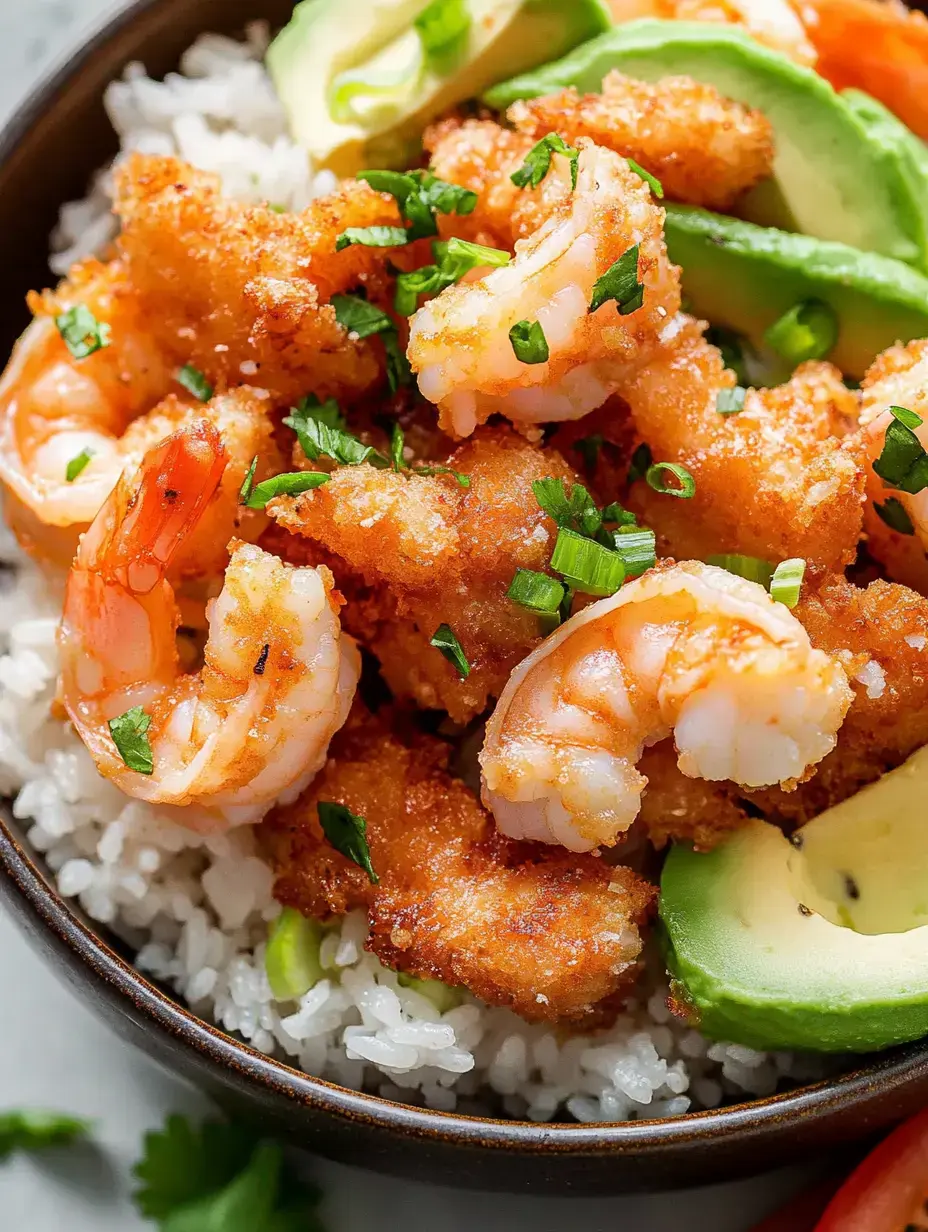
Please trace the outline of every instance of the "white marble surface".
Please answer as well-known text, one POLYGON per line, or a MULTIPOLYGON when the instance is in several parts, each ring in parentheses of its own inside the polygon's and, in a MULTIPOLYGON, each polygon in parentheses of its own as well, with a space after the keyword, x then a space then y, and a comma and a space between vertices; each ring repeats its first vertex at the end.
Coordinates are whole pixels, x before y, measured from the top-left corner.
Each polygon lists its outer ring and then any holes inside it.
MULTIPOLYGON (((115 1232, 142 1227, 129 1202, 129 1169, 145 1128, 158 1124, 169 1111, 200 1111, 205 1103, 197 1093, 158 1069, 141 1054, 116 1041, 51 975, 4 917, 0 920, 0 1108, 24 1105, 57 1107, 95 1118, 99 1150, 66 1152, 39 1160, 20 1159, 0 1166, 0 1229, 9 1232, 115 1232)), ((566 1200, 465 1194, 401 1182, 317 1161, 313 1168, 326 1193, 329 1232, 374 1232, 402 1227, 413 1232, 549 1232, 576 1225, 586 1232, 677 1232, 744 1232, 798 1182, 790 1173, 688 1194, 606 1200, 577 1198, 566 1200)), ((120 4, 117 0, 0 0, 0 122, 49 68, 120 4)))

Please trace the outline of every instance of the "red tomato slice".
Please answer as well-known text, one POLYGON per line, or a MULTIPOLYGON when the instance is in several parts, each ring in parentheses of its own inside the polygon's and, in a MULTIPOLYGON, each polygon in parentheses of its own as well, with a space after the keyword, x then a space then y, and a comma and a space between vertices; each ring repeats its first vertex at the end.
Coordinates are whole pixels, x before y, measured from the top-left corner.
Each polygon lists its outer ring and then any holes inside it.
POLYGON ((921 1208, 928 1190, 928 1109, 899 1127, 864 1159, 833 1198, 816 1227, 814 1232, 902 1232, 921 1208))

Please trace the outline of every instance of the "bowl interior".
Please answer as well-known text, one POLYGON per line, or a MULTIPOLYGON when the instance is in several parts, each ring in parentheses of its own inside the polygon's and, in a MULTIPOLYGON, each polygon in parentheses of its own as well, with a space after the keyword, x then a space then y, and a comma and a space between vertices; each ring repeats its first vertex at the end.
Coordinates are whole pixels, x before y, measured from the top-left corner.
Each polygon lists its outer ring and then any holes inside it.
MULTIPOLYGON (((815 1146, 847 1140, 885 1124, 917 1106, 928 1090, 928 1050, 921 1044, 893 1050, 834 1080, 773 1098, 663 1121, 594 1126, 482 1120, 399 1105, 315 1079, 261 1054, 199 1020, 131 968, 129 947, 61 900, 41 863, 25 849, 23 827, 0 805, 0 890, 23 928, 70 982, 122 1031, 155 1056, 313 1149, 385 1170, 495 1188, 606 1191, 691 1184, 772 1166, 815 1146)), ((102 106, 103 89, 132 60, 141 58, 152 75, 164 75, 201 30, 237 32, 256 16, 278 25, 290 15, 289 0, 138 0, 27 101, 0 137, 0 265, 5 273, 0 299, 0 344, 5 354, 26 323, 25 291, 48 285, 47 242, 61 202, 81 196, 93 171, 114 155, 117 144, 102 106)))

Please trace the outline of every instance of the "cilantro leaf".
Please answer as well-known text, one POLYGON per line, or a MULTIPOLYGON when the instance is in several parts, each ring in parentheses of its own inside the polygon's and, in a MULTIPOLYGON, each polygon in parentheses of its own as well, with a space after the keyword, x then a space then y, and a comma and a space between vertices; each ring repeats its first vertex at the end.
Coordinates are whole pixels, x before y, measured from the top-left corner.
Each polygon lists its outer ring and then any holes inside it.
POLYGON ((471 668, 464 651, 457 637, 448 624, 442 623, 435 632, 430 639, 430 644, 437 649, 455 668, 461 679, 465 679, 469 676, 471 668))
POLYGON ((639 245, 635 244, 616 260, 613 264, 594 284, 592 297, 588 311, 594 312, 608 301, 614 300, 618 307, 620 315, 627 315, 639 309, 643 303, 644 287, 638 278, 639 245))
POLYGON ((36 1151, 51 1147, 67 1145, 86 1136, 90 1129, 90 1121, 65 1114, 41 1110, 20 1109, 0 1113, 0 1161, 16 1151, 36 1151))
POLYGON ((376 225, 367 227, 349 227, 336 238, 335 248, 336 252, 353 245, 358 245, 370 247, 397 247, 404 246, 408 241, 406 229, 390 226, 376 225))
POLYGON ((556 133, 550 133, 539 141, 528 153, 521 167, 510 176, 510 181, 522 190, 527 187, 535 188, 542 182, 550 169, 553 152, 569 158, 572 190, 576 188, 578 171, 579 150, 570 146, 556 133))
POLYGON ((147 733, 151 723, 151 718, 140 705, 135 707, 108 721, 108 727, 118 752, 127 768, 145 775, 151 775, 153 771, 153 756, 150 742, 147 733))
POLYGON ((331 301, 335 311, 337 321, 350 333, 361 339, 377 334, 382 334, 386 355, 387 374, 391 390, 395 392, 399 386, 408 384, 411 379, 411 372, 407 358, 399 344, 395 325, 391 317, 359 295, 334 295, 331 301))
POLYGON ((346 465, 358 465, 370 459, 377 451, 371 446, 364 445, 359 439, 344 428, 345 421, 335 400, 331 399, 321 405, 315 396, 309 395, 291 409, 291 414, 283 419, 283 424, 295 430, 300 445, 306 457, 313 462, 324 456, 346 465))
POLYGON ((379 878, 373 868, 368 841, 366 836, 367 824, 365 818, 355 814, 345 805, 335 802, 319 801, 317 806, 320 825, 327 840, 341 854, 367 872, 371 884, 378 884, 379 878))
POLYGON ((111 328, 109 324, 98 322, 91 310, 83 304, 79 304, 56 316, 55 323, 60 335, 72 357, 77 360, 85 359, 98 350, 106 348, 111 343, 111 328))
POLYGON ((217 1192, 208 1194, 193 1203, 174 1209, 162 1224, 163 1232, 262 1232, 272 1216, 277 1203, 283 1158, 281 1147, 276 1143, 262 1142, 255 1149, 247 1166, 224 1187, 217 1192))
POLYGON ((175 1209, 195 1202, 225 1187, 247 1166, 254 1148, 254 1135, 240 1125, 211 1121, 198 1126, 193 1125, 183 1116, 175 1115, 168 1118, 163 1128, 146 1133, 142 1157, 133 1170, 134 1175, 141 1184, 133 1196, 140 1211, 148 1219, 163 1220, 175 1209))

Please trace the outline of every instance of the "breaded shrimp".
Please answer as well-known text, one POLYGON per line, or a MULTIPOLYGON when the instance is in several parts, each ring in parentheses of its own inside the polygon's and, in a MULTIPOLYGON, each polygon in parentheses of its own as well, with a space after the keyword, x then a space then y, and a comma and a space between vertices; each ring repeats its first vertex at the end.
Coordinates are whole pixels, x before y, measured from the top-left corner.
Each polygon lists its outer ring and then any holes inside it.
MULTIPOLYGON (((355 244, 336 253, 335 240, 345 228, 400 224, 395 200, 350 180, 332 194, 314 201, 301 214, 278 213, 266 206, 247 206, 221 196, 219 177, 193 168, 173 158, 133 155, 115 171, 115 210, 122 222, 115 261, 105 269, 115 299, 136 304, 147 333, 171 365, 191 364, 218 388, 248 380, 267 389, 276 401, 289 402, 311 389, 323 397, 363 391, 374 382, 383 366, 370 340, 354 341, 337 322, 330 301, 334 294, 352 291, 360 285, 379 291, 391 250, 355 244)), ((33 308, 54 312, 82 301, 84 286, 102 276, 100 264, 90 261, 55 292, 33 301, 33 308)))
POLYGON ((885 443, 887 427, 893 422, 889 406, 900 406, 921 415, 924 425, 914 430, 922 445, 928 445, 928 340, 914 340, 907 344, 890 347, 876 358, 864 377, 860 421, 864 431, 868 457, 865 525, 869 552, 885 566, 890 577, 928 595, 928 488, 911 494, 886 486, 871 465, 879 456, 885 443), (889 498, 901 505, 910 524, 899 523, 904 529, 894 529, 877 514, 876 506, 884 507, 889 498))
MULTIPOLYGON (((608 0, 615 22, 619 23, 647 17, 693 21, 715 22, 740 26, 759 42, 784 54, 798 63, 809 66, 815 66, 817 56, 814 37, 806 29, 806 23, 814 30, 815 18, 814 4, 796 2, 794 6, 787 0, 608 0)), ((834 0, 836 8, 841 9, 841 0, 834 0)), ((891 6, 878 3, 873 7, 882 8, 891 6)))
MULTIPOLYGON (((534 498, 531 482, 550 476, 570 483, 577 478, 558 453, 530 444, 508 428, 484 427, 442 462, 470 478, 469 488, 461 488, 453 479, 377 470, 369 466, 339 468, 327 484, 310 492, 272 502, 268 511, 286 531, 315 540, 339 559, 330 561, 338 586, 351 598, 345 616, 352 631, 379 657, 384 675, 395 695, 414 699, 422 707, 445 709, 456 721, 465 722, 484 710, 490 697, 498 695, 515 665, 541 641, 538 618, 505 597, 516 569, 545 570, 558 532, 534 498), (472 669, 465 681, 428 641, 441 623, 449 624, 459 639, 472 669), (346 566, 366 587, 343 575, 346 566)), ((276 541, 275 546, 290 559, 301 558, 276 541)))
POLYGON ((771 174, 773 155, 772 126, 762 114, 723 97, 714 87, 685 76, 666 77, 651 85, 613 70, 603 81, 601 93, 580 96, 575 89, 514 104, 507 114, 517 130, 537 140, 554 131, 571 144, 583 136, 636 162, 661 181, 666 198, 726 213, 741 194, 771 174))
POLYGON ((577 852, 616 842, 636 818, 646 780, 638 767, 644 748, 673 734, 681 771, 688 776, 752 786, 796 782, 831 750, 852 697, 842 666, 826 654, 811 647, 806 631, 786 607, 773 601, 761 586, 711 566, 691 562, 659 566, 571 618, 515 670, 488 724, 482 753, 483 799, 509 837, 561 844, 577 852))
POLYGON ((636 484, 627 500, 642 522, 657 531, 663 552, 678 558, 702 558, 730 551, 778 561, 796 556, 837 569, 853 560, 861 531, 864 484, 862 449, 858 435, 845 436, 856 413, 856 396, 845 388, 837 370, 825 363, 804 363, 784 386, 748 391, 743 411, 722 416, 715 405, 719 391, 733 382, 717 350, 704 340, 699 327, 689 321, 676 340, 623 383, 619 391, 628 404, 639 435, 649 445, 655 460, 681 463, 695 478, 695 496, 687 500, 656 494, 643 481, 636 484))
POLYGON ((736 830, 750 822, 750 816, 738 802, 735 788, 731 785, 687 776, 679 768, 676 751, 670 739, 645 750, 637 767, 647 781, 635 827, 643 829, 652 845, 660 850, 671 840, 690 842, 699 850, 710 850, 736 830))
POLYGON ((545 184, 560 176, 560 196, 546 222, 526 240, 518 242, 512 265, 494 270, 479 281, 451 286, 418 310, 411 323, 408 356, 423 395, 439 407, 441 425, 455 436, 466 436, 496 411, 528 429, 543 422, 579 418, 601 405, 622 378, 657 346, 660 333, 680 307, 678 270, 669 262, 663 237, 663 211, 653 203, 649 188, 618 155, 581 139, 576 188, 572 192, 566 158, 557 156, 562 166, 547 173, 545 184), (642 289, 639 298, 630 293, 623 316, 615 298, 598 297, 593 311, 594 285, 630 254, 642 289), (511 331, 521 325, 543 331, 543 355, 519 358, 511 331))
POLYGON ((196 530, 173 559, 172 577, 215 575, 226 562, 225 546, 236 532, 241 539, 255 540, 267 522, 264 513, 241 508, 237 494, 253 457, 259 456, 257 480, 284 469, 273 439, 267 392, 243 386, 200 405, 171 393, 151 410, 140 413, 172 380, 141 324, 115 295, 94 294, 89 301, 114 322, 111 344, 80 361, 73 359, 50 319, 37 318, 20 339, 0 385, 0 479, 7 490, 6 518, 28 552, 64 568, 72 561, 79 537, 99 511, 125 468, 135 472, 145 452, 197 414, 219 430, 229 459, 218 494, 196 530), (76 476, 68 477, 68 464, 85 453, 90 457, 76 476))
POLYGON ((379 721, 350 722, 333 744, 331 758, 311 789, 294 804, 273 811, 260 831, 277 875, 275 894, 279 901, 317 918, 367 906, 372 931, 367 947, 391 968, 465 987, 487 1003, 508 1006, 525 1018, 593 1025, 612 1016, 635 980, 644 927, 656 890, 628 868, 611 868, 595 857, 576 857, 502 839, 468 787, 446 774, 447 746, 422 735, 406 746, 379 721), (365 818, 372 863, 380 880, 377 885, 324 840, 317 816, 318 801, 337 801, 365 818))
POLYGON ((801 824, 844 799, 904 761, 915 750, 928 742, 928 600, 903 586, 879 580, 860 590, 838 575, 812 576, 804 583, 800 602, 794 611, 806 629, 812 644, 843 663, 855 695, 833 751, 821 762, 815 774, 790 794, 774 790, 750 794, 751 803, 776 819, 801 824))
POLYGON ((62 703, 101 773, 128 795, 153 803, 181 806, 179 821, 203 829, 258 820, 276 800, 296 797, 324 762, 330 738, 345 721, 359 675, 359 657, 350 639, 343 638, 327 572, 292 568, 254 546, 235 542, 222 590, 208 612, 210 628, 202 671, 184 676, 180 670, 175 639, 178 614, 166 572, 175 551, 199 521, 220 484, 227 459, 215 428, 197 419, 146 454, 137 477, 123 477, 84 536, 68 579, 59 638, 62 703), (126 755, 126 729, 136 745, 136 757, 126 755))

